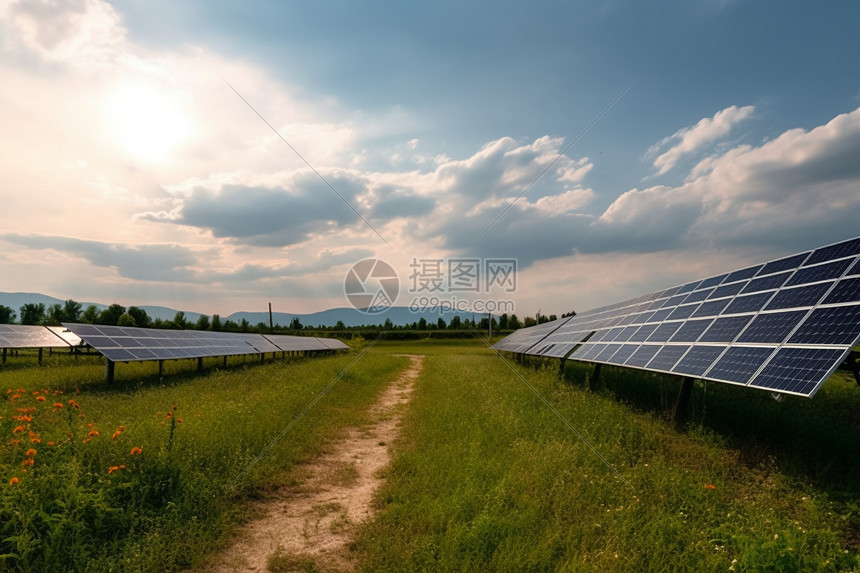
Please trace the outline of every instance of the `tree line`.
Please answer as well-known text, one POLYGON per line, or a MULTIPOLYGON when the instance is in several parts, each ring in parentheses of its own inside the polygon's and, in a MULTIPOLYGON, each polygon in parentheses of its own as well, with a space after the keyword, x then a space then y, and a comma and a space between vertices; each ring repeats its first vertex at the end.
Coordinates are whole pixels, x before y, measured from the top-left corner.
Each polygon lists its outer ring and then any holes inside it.
MULTIPOLYGON (((60 326, 63 322, 86 323, 90 324, 153 328, 248 332, 268 332, 272 330, 264 321, 252 326, 245 318, 240 321, 224 320, 217 314, 210 316, 201 314, 196 321, 189 320, 183 311, 178 311, 172 320, 151 317, 141 307, 115 304, 103 309, 91 304, 85 310, 82 304, 69 298, 62 304, 27 303, 20 307, 20 325, 60 326)), ((521 320, 514 314, 503 314, 498 317, 483 316, 479 319, 462 318, 457 314, 447 323, 441 316, 434 322, 422 317, 410 324, 394 325, 389 318, 384 323, 347 327, 341 320, 333 327, 303 325, 297 317, 293 318, 288 326, 275 325, 276 330, 298 331, 303 329, 321 331, 358 331, 374 328, 387 331, 400 330, 457 330, 473 330, 488 331, 491 325, 493 331, 511 331, 555 320, 557 315, 544 315, 539 312, 534 316, 528 316, 521 320)), ((15 324, 18 314, 8 306, 0 305, 0 324, 15 324)))

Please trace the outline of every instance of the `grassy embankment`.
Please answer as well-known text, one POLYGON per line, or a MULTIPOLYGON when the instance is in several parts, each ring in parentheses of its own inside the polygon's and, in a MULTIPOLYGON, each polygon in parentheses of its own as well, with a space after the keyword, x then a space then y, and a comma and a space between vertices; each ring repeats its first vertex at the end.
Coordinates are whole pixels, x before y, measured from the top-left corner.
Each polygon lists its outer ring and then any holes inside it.
POLYGON ((694 425, 687 433, 679 433, 662 414, 677 392, 678 384, 628 370, 603 369, 610 389, 591 394, 585 388, 586 368, 568 366, 568 382, 556 380, 557 361, 542 369, 509 365, 490 353, 473 346, 387 344, 385 350, 429 353, 386 484, 377 499, 379 515, 362 529, 356 548, 366 571, 592 571, 838 571, 858 569, 857 508, 860 500, 857 415, 860 393, 849 378, 833 379, 815 400, 790 399, 778 405, 764 393, 729 387, 697 386, 694 425), (594 452, 528 388, 529 382, 598 452, 594 452))
POLYGON ((198 375, 188 361, 166 363, 165 377, 157 378, 154 363, 119 365, 116 385, 102 383, 104 368, 94 357, 73 362, 67 357, 54 357, 40 367, 33 356, 14 357, 0 372, 0 456, 0 571, 170 571, 197 564, 225 539, 224 533, 242 519, 242 502, 287 480, 290 467, 313 456, 343 425, 361 423, 364 410, 383 387, 408 361, 379 353, 361 358, 304 417, 269 450, 265 450, 312 401, 354 360, 356 354, 305 360, 291 360, 243 367, 241 358, 231 360, 231 369, 219 370, 220 361, 206 362, 211 369, 198 375))

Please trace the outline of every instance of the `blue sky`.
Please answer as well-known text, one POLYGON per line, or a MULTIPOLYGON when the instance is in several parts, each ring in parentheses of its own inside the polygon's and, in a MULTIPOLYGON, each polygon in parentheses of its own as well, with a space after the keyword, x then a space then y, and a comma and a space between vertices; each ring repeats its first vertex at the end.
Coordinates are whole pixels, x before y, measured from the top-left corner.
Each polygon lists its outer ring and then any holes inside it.
MULTIPOLYGON (((405 286, 413 258, 515 257, 520 265, 515 303, 519 315, 583 310, 747 264, 860 235, 860 74, 857 67, 859 6, 851 2, 717 1, 344 3, 103 1, 85 0, 20 3, 0 0, 0 246, 0 291, 31 291, 81 300, 167 305, 210 314, 262 309, 269 300, 283 312, 310 312, 347 304, 342 285, 350 265, 365 257, 381 257, 395 266, 405 286), (234 93, 225 80, 307 160, 307 165, 234 93)), ((398 304, 410 304, 403 288, 398 304)))

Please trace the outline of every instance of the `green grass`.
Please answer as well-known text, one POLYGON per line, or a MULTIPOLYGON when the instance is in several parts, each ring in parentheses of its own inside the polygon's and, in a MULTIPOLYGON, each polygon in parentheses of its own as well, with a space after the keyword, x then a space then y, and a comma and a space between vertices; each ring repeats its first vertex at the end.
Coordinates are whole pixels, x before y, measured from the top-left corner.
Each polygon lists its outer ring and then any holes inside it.
MULTIPOLYGON (((103 384, 104 365, 94 358, 51 357, 38 367, 33 353, 14 357, 0 371, 0 391, 12 390, 0 404, 0 571, 168 571, 191 567, 206 568, 245 516, 247 502, 296 479, 296 465, 315 456, 346 426, 362 424, 378 392, 409 363, 401 354, 426 355, 383 488, 376 497, 377 517, 362 526, 352 549, 363 571, 857 571, 860 542, 860 390, 846 377, 835 376, 814 399, 771 400, 767 393, 698 382, 694 388, 692 421, 682 433, 667 418, 679 390, 677 381, 628 370, 604 368, 600 390, 586 391, 590 368, 568 364, 565 382, 556 378, 558 362, 517 365, 499 358, 479 340, 377 342, 296 425, 288 426, 359 354, 252 365, 233 358, 225 371, 218 360, 207 361, 201 374, 192 361, 168 362, 161 378, 153 364, 118 365, 116 384, 103 384), (289 426, 289 430, 271 450, 266 448, 289 426)), ((268 564, 272 570, 316 570, 313 558, 275 553, 268 564)), ((336 470, 343 484, 355 479, 353 466, 336 470)))
POLYGON ((312 457, 344 426, 361 423, 374 397, 408 360, 377 353, 359 360, 303 418, 283 434, 286 427, 354 360, 354 355, 277 362, 243 368, 239 359, 227 370, 212 369, 219 361, 206 364, 210 369, 198 375, 186 362, 168 363, 164 378, 156 377, 154 364, 118 365, 116 385, 102 383, 103 367, 96 359, 53 358, 43 366, 26 365, 27 356, 15 357, 0 373, 0 392, 9 391, 0 405, 0 571, 169 571, 197 565, 226 539, 226 535, 242 518, 243 502, 288 481, 291 467, 312 457))
POLYGON ((516 373, 492 353, 457 345, 427 357, 386 484, 377 497, 378 517, 363 527, 355 547, 365 571, 760 571, 837 571, 858 569, 856 547, 851 544, 847 513, 839 512, 825 491, 780 472, 773 463, 747 464, 738 450, 727 448, 718 436, 704 432, 679 433, 657 413, 633 411, 609 394, 592 394, 555 378, 555 364, 544 370, 515 366, 516 373), (530 382, 598 453, 594 452, 533 393, 519 376, 530 382))

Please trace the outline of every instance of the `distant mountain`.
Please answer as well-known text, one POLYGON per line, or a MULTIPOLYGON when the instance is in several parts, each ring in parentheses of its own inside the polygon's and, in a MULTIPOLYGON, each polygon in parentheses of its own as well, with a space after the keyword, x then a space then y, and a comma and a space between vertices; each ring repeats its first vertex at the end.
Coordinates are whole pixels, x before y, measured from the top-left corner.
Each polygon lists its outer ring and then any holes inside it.
MULTIPOLYGON (((334 326, 341 320, 346 327, 384 324, 387 318, 395 325, 404 325, 419 321, 422 317, 429 322, 436 323, 440 315, 448 324, 454 316, 460 315, 461 319, 472 318, 473 314, 451 311, 443 313, 436 311, 413 312, 407 307, 390 307, 383 312, 370 314, 351 308, 336 308, 308 314, 273 312, 273 323, 288 326, 295 317, 305 326, 334 326)), ((261 322, 269 324, 269 316, 267 312, 236 312, 225 318, 238 322, 245 318, 250 324, 255 325, 261 322)), ((481 315, 474 315, 478 321, 481 315)))
MULTIPOLYGON (((304 326, 318 326, 333 327, 341 320, 346 327, 383 324, 389 318, 394 325, 404 325, 419 321, 423 317, 429 322, 436 323, 440 315, 448 324, 454 316, 460 315, 461 319, 472 318, 479 320, 482 315, 476 314, 450 311, 442 313, 435 311, 413 312, 407 307, 390 307, 383 312, 370 314, 351 308, 336 308, 314 313, 293 313, 277 312, 272 314, 274 323, 287 327, 295 316, 304 326)), ((65 300, 37 293, 0 293, 0 305, 12 307, 20 319, 20 307, 28 303, 43 303, 47 307, 54 304, 63 304, 65 300)), ((269 322, 268 312, 236 312, 228 316, 222 316, 222 320, 230 320, 240 323, 244 318, 252 325, 269 322)), ((169 307, 146 305, 137 305, 153 319, 172 320, 178 311, 169 307)), ((201 313, 185 311, 186 319, 190 322, 196 322, 201 313)), ((94 305, 101 310, 107 308, 108 304, 87 302, 81 302, 82 308, 94 305)))

